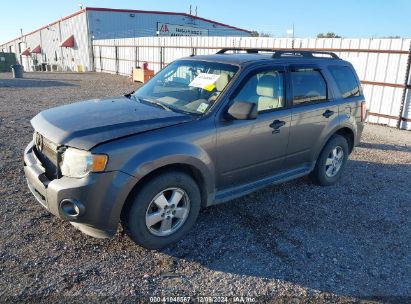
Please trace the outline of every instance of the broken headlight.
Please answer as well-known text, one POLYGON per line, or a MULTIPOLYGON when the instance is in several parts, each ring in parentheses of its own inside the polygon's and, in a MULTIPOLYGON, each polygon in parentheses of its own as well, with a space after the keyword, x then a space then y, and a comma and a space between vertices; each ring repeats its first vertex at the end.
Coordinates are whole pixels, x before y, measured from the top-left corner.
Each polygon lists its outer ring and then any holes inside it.
POLYGON ((62 175, 65 176, 77 178, 85 177, 87 175, 91 172, 102 172, 105 168, 108 160, 108 156, 103 154, 93 154, 89 151, 86 151, 73 148, 67 148, 62 155, 61 170, 62 175))

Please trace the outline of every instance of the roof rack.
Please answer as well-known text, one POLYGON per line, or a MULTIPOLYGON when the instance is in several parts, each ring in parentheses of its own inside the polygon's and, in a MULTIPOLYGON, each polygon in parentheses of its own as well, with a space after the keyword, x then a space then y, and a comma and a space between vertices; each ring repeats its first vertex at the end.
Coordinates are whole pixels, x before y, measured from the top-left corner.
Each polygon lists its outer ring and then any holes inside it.
POLYGON ((248 53, 257 53, 262 51, 268 52, 272 52, 276 51, 273 49, 263 48, 265 49, 249 48, 224 48, 220 50, 215 54, 224 54, 229 51, 245 51, 248 53))
POLYGON ((282 50, 280 51, 275 51, 272 57, 274 58, 289 57, 295 57, 314 58, 318 58, 318 56, 314 56, 315 54, 320 55, 327 55, 335 59, 340 59, 335 53, 331 52, 315 51, 295 50, 282 50))
POLYGON ((254 48, 224 48, 219 51, 215 54, 224 54, 229 51, 245 51, 249 54, 256 54, 260 52, 273 52, 272 58, 294 57, 313 58, 320 58, 313 55, 327 55, 335 59, 340 59, 335 53, 331 52, 327 52, 303 49, 299 50, 295 49, 272 49, 264 48, 260 49, 254 48))

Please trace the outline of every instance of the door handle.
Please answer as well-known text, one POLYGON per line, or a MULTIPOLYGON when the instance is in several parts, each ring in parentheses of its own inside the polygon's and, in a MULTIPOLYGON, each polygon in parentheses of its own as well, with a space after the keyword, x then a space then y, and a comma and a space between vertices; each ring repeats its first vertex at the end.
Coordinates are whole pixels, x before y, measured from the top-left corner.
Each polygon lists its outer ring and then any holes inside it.
POLYGON ((284 121, 277 120, 273 121, 270 125, 269 124, 270 128, 274 129, 272 133, 278 133, 280 132, 279 128, 280 128, 286 124, 286 122, 284 121))
POLYGON ((335 112, 327 109, 322 115, 327 118, 331 117, 334 113, 335 112))

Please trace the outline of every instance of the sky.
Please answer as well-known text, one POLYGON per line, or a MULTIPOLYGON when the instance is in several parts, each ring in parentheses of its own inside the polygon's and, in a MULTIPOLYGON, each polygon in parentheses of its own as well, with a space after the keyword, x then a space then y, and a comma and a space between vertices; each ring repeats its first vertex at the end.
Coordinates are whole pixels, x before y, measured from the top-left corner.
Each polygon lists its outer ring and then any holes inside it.
POLYGON ((287 37, 287 30, 291 29, 294 23, 295 37, 314 37, 319 33, 333 32, 341 36, 349 38, 361 37, 365 38, 395 36, 411 38, 411 0, 405 0, 311 0, 294 0, 290 1, 282 0, 245 0, 141 0, 137 1, 127 0, 79 0, 75 1, 69 0, 21 0, 17 1, 7 1, 2 4, 0 18, 0 43, 13 39, 20 35, 20 27, 24 34, 72 13, 79 9, 79 3, 91 7, 126 8, 131 9, 188 12, 190 4, 198 9, 198 16, 214 20, 231 25, 251 30, 268 33, 276 37, 287 37))

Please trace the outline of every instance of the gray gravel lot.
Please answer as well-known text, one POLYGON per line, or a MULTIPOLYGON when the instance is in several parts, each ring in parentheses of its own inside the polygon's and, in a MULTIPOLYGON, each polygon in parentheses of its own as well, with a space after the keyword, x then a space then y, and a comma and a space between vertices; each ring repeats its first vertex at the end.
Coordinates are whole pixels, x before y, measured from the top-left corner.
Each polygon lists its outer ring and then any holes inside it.
POLYGON ((300 301, 352 302, 362 299, 392 302, 411 302, 411 132, 373 125, 366 126, 361 144, 350 157, 346 173, 338 184, 330 187, 316 187, 306 178, 267 188, 242 198, 203 210, 194 229, 184 240, 162 251, 148 251, 134 244, 121 231, 112 240, 97 240, 82 234, 69 224, 51 215, 38 204, 28 190, 24 179, 22 157, 24 147, 31 140, 32 132, 29 120, 43 109, 84 99, 123 94, 136 87, 124 77, 104 74, 26 73, 23 80, 10 80, 10 74, 0 74, 0 275, 0 301, 31 301, 30 297, 50 297, 49 300, 76 301, 85 296, 91 301, 115 301, 131 302, 146 295, 266 296, 255 300, 300 301))

